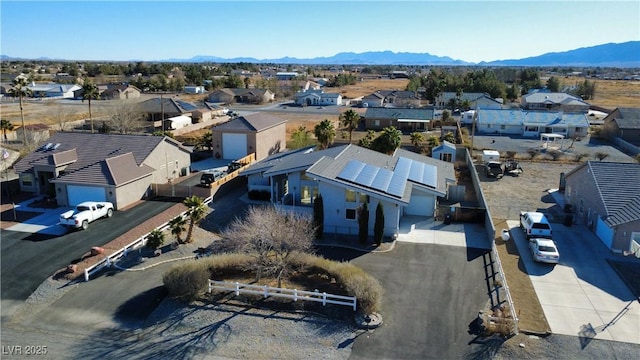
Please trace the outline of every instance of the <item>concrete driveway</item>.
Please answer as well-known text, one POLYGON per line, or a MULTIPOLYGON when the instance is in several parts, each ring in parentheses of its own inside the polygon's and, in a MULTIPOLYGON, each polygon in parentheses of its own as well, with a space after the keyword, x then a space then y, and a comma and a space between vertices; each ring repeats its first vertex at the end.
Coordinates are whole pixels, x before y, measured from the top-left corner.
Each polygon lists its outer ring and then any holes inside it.
MULTIPOLYGON (((60 207, 53 209, 42 209, 41 214, 21 223, 11 226, 7 230, 12 231, 43 234, 50 235, 63 235, 67 233, 68 229, 59 224, 59 216, 63 213, 73 208, 71 207, 60 207)), ((16 208, 19 210, 22 205, 18 204, 16 208)), ((26 210, 31 212, 31 209, 26 210)))
POLYGON ((483 249, 491 249, 491 243, 487 237, 484 228, 481 224, 465 223, 453 223, 446 225, 441 221, 436 221, 433 217, 405 216, 400 219, 400 227, 398 237, 398 242, 404 242, 426 244, 433 244, 472 248, 483 249))
POLYGON ((554 238, 560 253, 560 263, 556 265, 542 264, 533 261, 524 234, 519 228, 519 221, 508 221, 512 238, 516 243, 527 272, 530 277, 552 332, 558 334, 579 336, 584 347, 592 338, 640 344, 640 305, 638 301, 617 274, 606 261, 606 257, 613 257, 595 235, 583 226, 566 227, 560 224, 553 224, 554 238))

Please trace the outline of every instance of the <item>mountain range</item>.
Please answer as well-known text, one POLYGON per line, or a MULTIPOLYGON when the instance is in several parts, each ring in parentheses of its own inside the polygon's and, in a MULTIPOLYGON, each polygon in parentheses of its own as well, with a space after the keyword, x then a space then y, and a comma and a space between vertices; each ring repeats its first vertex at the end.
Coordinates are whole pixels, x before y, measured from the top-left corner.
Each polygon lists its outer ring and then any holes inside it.
MULTIPOLYGON (((640 40, 621 43, 610 43, 560 52, 547 53, 537 56, 518 59, 495 60, 495 61, 475 63, 452 58, 447 56, 437 56, 426 53, 419 53, 382 51, 358 53, 348 52, 342 52, 329 57, 301 58, 286 57, 274 59, 258 59, 250 57, 223 58, 214 56, 198 55, 188 59, 180 59, 176 58, 159 60, 156 62, 197 63, 257 63, 324 65, 424 65, 447 66, 553 66, 640 68, 640 40)), ((0 60, 26 60, 4 55, 0 55, 0 60)), ((55 60, 45 57, 34 60, 55 60)))

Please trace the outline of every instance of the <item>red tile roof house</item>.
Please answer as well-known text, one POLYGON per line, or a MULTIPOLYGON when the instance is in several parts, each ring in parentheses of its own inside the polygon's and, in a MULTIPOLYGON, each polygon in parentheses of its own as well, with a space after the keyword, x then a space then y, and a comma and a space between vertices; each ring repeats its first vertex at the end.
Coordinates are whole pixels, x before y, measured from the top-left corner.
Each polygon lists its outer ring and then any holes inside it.
POLYGON ((73 206, 84 201, 111 201, 118 210, 150 196, 153 183, 163 184, 186 173, 190 166, 190 151, 179 143, 168 137, 141 135, 92 134, 86 133, 60 132, 53 135, 47 142, 15 164, 14 168, 19 177, 20 191, 41 195, 54 196, 59 206, 73 206))

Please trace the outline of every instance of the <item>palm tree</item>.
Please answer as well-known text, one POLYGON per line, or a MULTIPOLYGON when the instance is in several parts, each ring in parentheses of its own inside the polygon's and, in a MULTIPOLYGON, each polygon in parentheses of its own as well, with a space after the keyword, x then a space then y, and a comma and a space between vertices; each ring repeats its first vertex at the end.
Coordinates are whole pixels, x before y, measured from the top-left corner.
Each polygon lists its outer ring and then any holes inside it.
POLYGON ((164 242, 164 233, 157 229, 155 229, 149 233, 147 237, 147 239, 146 246, 154 250, 158 249, 164 242))
POLYGON ((186 230, 185 225, 186 227, 186 220, 183 216, 179 216, 168 222, 170 228, 171 234, 176 236, 176 239, 178 243, 182 242, 181 238, 181 234, 186 230))
POLYGON ((94 127, 93 123, 91 105, 91 100, 99 99, 99 90, 97 86, 85 77, 84 83, 82 87, 83 92, 82 97, 82 101, 88 100, 89 115, 90 119, 91 129, 91 133, 94 133, 94 127))
POLYGON ((336 136, 336 131, 331 121, 325 119, 315 126, 314 133, 321 146, 321 149, 327 149, 329 145, 333 143, 336 136))
POLYGON ((4 141, 7 141, 7 136, 6 132, 8 131, 12 131, 14 128, 13 124, 7 120, 3 119, 0 122, 0 129, 2 130, 3 134, 4 141))
POLYGON ((425 140, 425 138, 423 134, 419 132, 414 132, 410 134, 410 140, 412 144, 416 149, 416 150, 420 150, 422 146, 422 144, 425 140))
POLYGON ((341 123, 349 132, 349 142, 351 145, 352 139, 352 134, 353 130, 357 129, 359 125, 360 120, 360 116, 354 109, 349 109, 340 115, 339 119, 341 123))
POLYGON ((26 133, 26 129, 24 120, 23 103, 23 98, 26 96, 32 96, 32 91, 27 87, 28 85, 26 77, 22 76, 17 76, 13 81, 13 88, 9 90, 9 94, 15 97, 19 97, 20 108, 22 131, 23 129, 23 143, 26 144, 27 138, 26 133))
POLYGON ((191 242, 194 224, 203 218, 205 214, 206 210, 206 206, 204 203, 202 198, 196 196, 192 196, 186 198, 183 203, 188 208, 189 224, 186 238, 185 243, 191 242))

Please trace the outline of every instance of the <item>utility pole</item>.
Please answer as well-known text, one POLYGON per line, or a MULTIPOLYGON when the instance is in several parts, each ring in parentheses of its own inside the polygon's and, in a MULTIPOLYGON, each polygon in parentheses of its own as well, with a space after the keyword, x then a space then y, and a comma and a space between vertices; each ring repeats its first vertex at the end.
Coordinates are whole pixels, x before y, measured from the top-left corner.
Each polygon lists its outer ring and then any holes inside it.
POLYGON ((165 118, 164 110, 163 93, 162 91, 160 95, 161 111, 161 127, 163 135, 164 135, 164 116, 165 118))

